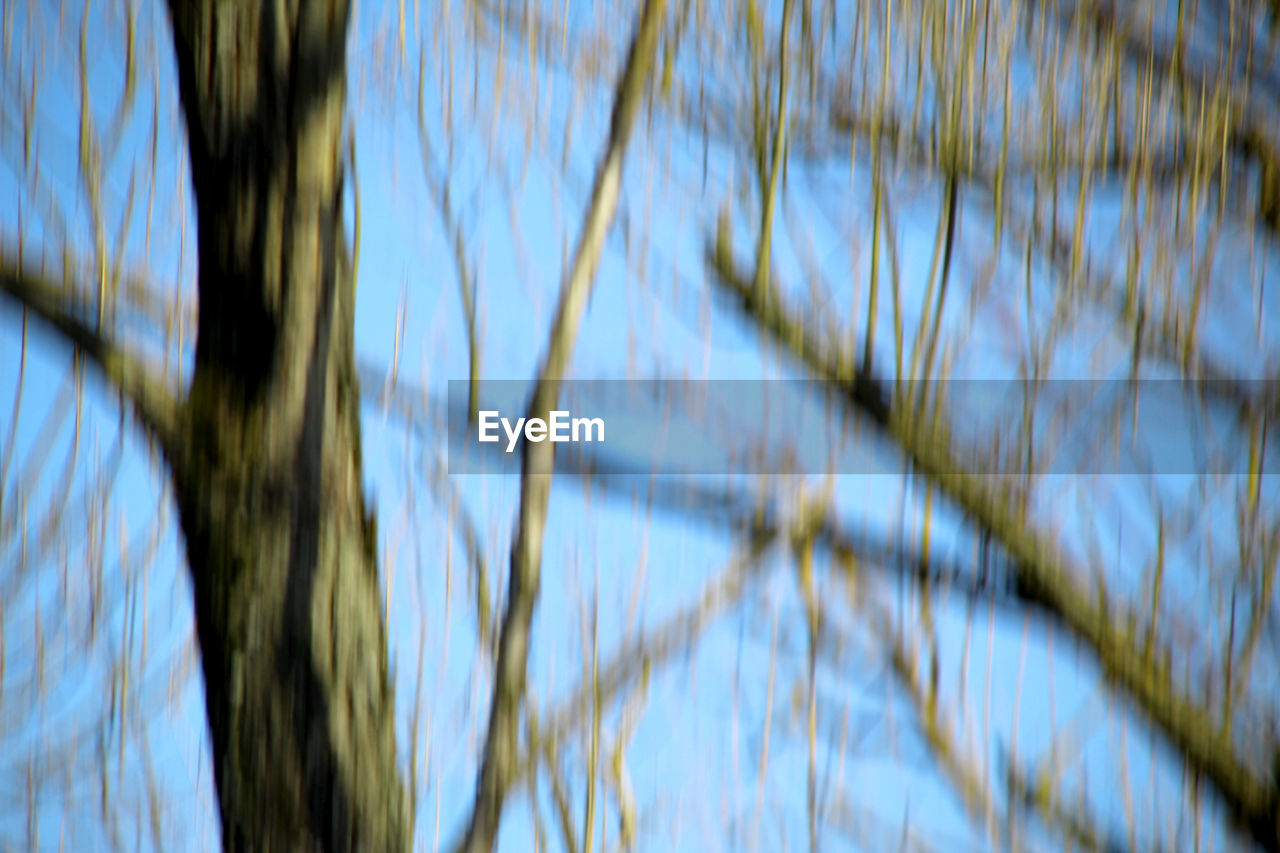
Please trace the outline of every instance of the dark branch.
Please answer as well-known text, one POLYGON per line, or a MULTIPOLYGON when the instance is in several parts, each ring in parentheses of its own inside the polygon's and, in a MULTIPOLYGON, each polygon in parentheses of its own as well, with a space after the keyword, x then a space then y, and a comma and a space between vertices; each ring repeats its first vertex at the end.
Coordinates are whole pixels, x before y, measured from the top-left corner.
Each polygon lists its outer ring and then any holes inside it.
POLYGON ((931 427, 909 407, 893 400, 888 388, 848 354, 820 339, 778 299, 779 287, 761 294, 734 262, 726 226, 707 249, 707 264, 716 283, 735 298, 741 309, 764 332, 788 350, 807 370, 842 387, 847 403, 898 444, 916 474, 934 483, 980 532, 991 537, 1009 557, 1018 595, 1037 604, 1093 652, 1107 680, 1128 696, 1196 772, 1203 774, 1215 787, 1238 825, 1265 849, 1280 851, 1280 785, 1252 767, 1257 756, 1242 755, 1207 707, 1174 682, 1170 669, 1146 653, 1141 643, 1121 625, 1138 623, 1136 617, 1079 581, 1088 575, 1071 561, 1054 542, 1040 534, 989 483, 969 469, 955 453, 944 431, 931 427))
POLYGON ((0 254, 0 291, 24 309, 34 314, 54 329, 98 367, 112 387, 130 404, 144 430, 160 447, 170 464, 177 463, 183 410, 179 399, 139 361, 127 353, 101 331, 82 318, 93 312, 68 297, 40 271, 0 254))

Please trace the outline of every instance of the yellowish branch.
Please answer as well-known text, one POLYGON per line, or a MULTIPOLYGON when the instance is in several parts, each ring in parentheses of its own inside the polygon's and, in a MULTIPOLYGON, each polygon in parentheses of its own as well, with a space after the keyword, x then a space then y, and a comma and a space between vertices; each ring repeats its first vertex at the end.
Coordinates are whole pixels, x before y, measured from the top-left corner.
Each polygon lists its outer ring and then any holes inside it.
MULTIPOLYGON (((519 520, 510 564, 509 599, 500 634, 492 704, 475 804, 463 845, 465 851, 492 851, 506 791, 517 772, 517 730, 525 688, 531 621, 540 583, 541 555, 554 459, 552 443, 526 443, 522 474, 519 520)), ((610 132, 571 265, 563 281, 548 346, 531 403, 529 417, 547 418, 557 399, 559 387, 566 370, 607 234, 615 214, 621 187, 622 167, 626 144, 653 65, 664 17, 665 0, 646 0, 634 35, 627 63, 615 94, 610 132)))
MULTIPOLYGON (((777 296, 782 287, 761 295, 748 276, 737 269, 723 228, 715 245, 707 247, 707 262, 718 283, 737 298, 744 311, 765 331, 794 354, 813 374, 838 384, 847 400, 897 443, 918 475, 933 483, 984 533, 999 543, 1010 558, 1019 596, 1037 604, 1093 651, 1107 680, 1129 695, 1194 770, 1204 775, 1219 791, 1236 821, 1262 845, 1280 850, 1280 784, 1257 770, 1252 760, 1242 757, 1210 712, 1175 683, 1167 667, 1153 665, 1142 652, 1141 638, 1122 627, 1137 622, 1080 581, 1089 575, 1060 552, 1057 544, 1039 534, 1011 501, 1003 497, 988 480, 968 469, 952 450, 948 436, 891 399, 885 387, 847 353, 829 347, 794 317, 777 296)), ((1280 753, 1270 760, 1280 767, 1280 753)))

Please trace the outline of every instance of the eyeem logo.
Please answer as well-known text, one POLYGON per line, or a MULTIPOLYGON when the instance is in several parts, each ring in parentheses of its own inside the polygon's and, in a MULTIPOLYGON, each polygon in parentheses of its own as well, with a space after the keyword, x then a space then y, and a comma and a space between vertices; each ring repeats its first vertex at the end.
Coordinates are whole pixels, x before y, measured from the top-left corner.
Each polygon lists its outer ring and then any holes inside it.
POLYGON ((571 418, 569 411, 551 410, 549 422, 539 418, 518 418, 513 425, 509 418, 500 417, 497 410, 481 410, 478 414, 478 441, 492 443, 501 440, 497 430, 500 424, 507 437, 506 453, 512 453, 522 432, 526 441, 537 442, 548 440, 555 442, 604 442, 604 422, 602 418, 571 418))

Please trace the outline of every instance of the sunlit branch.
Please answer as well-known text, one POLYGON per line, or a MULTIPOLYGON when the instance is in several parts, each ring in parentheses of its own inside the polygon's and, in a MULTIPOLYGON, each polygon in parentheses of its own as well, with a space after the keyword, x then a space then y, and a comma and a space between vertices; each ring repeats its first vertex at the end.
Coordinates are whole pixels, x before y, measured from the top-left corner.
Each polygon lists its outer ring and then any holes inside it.
MULTIPOLYGON (((500 634, 492 703, 474 808, 461 849, 468 851, 491 851, 496 838, 505 794, 516 772, 518 720, 525 688, 530 627, 540 582, 541 554, 553 466, 553 444, 531 443, 525 446, 521 484, 520 510, 510 567, 508 603, 500 634)), ((546 418, 556 401, 598 265, 606 234, 614 217, 621 188, 622 167, 626 144, 645 90, 663 25, 664 0, 646 0, 616 92, 608 142, 601 160, 573 259, 563 282, 546 353, 530 405, 530 416, 546 418)))

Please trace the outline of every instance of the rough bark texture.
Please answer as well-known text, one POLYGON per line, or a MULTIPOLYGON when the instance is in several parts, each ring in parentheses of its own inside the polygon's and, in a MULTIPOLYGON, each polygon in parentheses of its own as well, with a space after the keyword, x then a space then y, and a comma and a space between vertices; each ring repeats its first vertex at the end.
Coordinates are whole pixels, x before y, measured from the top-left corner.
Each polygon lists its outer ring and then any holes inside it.
POLYGON ((358 396, 353 353, 354 287, 342 224, 342 146, 348 6, 345 2, 174 2, 170 8, 197 204, 199 251, 199 322, 195 364, 182 437, 172 459, 193 585, 225 849, 406 850, 411 822, 396 763, 393 696, 389 685, 386 634, 380 606, 375 533, 363 501, 358 396))

